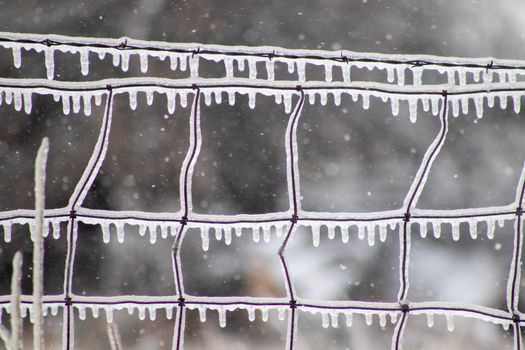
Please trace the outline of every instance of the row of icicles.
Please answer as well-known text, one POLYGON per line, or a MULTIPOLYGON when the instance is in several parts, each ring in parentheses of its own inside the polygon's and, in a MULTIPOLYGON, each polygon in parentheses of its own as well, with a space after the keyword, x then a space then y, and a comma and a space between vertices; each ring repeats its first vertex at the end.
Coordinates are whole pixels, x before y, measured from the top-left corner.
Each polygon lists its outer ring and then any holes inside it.
MULTIPOLYGON (((371 310, 361 310, 357 312, 346 310, 340 310, 320 311, 316 309, 307 309, 303 311, 313 314, 320 314, 322 328, 338 328, 341 324, 341 315, 345 326, 350 327, 356 322, 355 316, 363 317, 357 321, 363 322, 368 326, 373 326, 375 317, 381 329, 387 327, 387 316, 389 316, 391 324, 396 324, 401 313, 400 311, 379 312, 371 310)), ((145 320, 147 313, 150 321, 155 321, 159 310, 164 310, 166 319, 171 320, 177 306, 153 305, 116 305, 112 306, 96 305, 81 305, 74 305, 80 320, 87 319, 87 310, 90 310, 93 317, 98 319, 101 310, 104 311, 108 322, 113 322, 114 312, 126 309, 129 315, 133 315, 137 311, 140 320, 145 320)), ((219 305, 207 306, 187 304, 186 308, 192 310, 198 310, 200 322, 207 322, 207 311, 217 311, 220 328, 224 328, 227 324, 227 312, 233 312, 237 310, 246 310, 250 323, 257 320, 257 311, 259 311, 261 321, 265 322, 269 321, 270 311, 275 311, 279 320, 284 322, 290 309, 285 307, 269 307, 261 306, 253 307, 223 306, 219 305)), ((428 328, 434 326, 434 316, 445 316, 448 331, 454 331, 454 314, 443 312, 424 312, 417 315, 426 315, 428 328)), ((43 311, 44 316, 48 315, 57 316, 59 309, 64 306, 57 304, 53 304, 49 306, 44 306, 43 311)), ((29 312, 30 320, 33 323, 33 315, 30 305, 23 305, 21 309, 22 317, 26 318, 29 312)), ((504 330, 508 330, 512 322, 508 321, 497 322, 504 330)), ((0 317, 3 309, 10 314, 10 306, 0 307, 0 317)), ((483 317, 484 321, 495 322, 491 317, 483 317)))
MULTIPOLYGON (((297 230, 305 228, 312 233, 312 242, 315 247, 319 246, 321 239, 321 231, 326 232, 327 237, 332 240, 339 234, 343 243, 348 243, 350 236, 357 233, 357 237, 361 240, 366 238, 370 246, 375 245, 377 235, 382 243, 386 241, 388 228, 393 231, 402 227, 399 220, 390 220, 388 221, 352 223, 330 222, 315 224, 298 224, 297 230)), ((280 238, 285 236, 289 228, 289 224, 245 224, 225 225, 201 224, 194 226, 190 224, 189 228, 199 228, 204 252, 209 249, 210 235, 218 241, 224 240, 225 245, 231 245, 233 237, 243 235, 251 232, 254 242, 270 242, 272 237, 280 238)), ((430 225, 434 238, 441 238, 442 225, 448 225, 451 229, 453 241, 458 241, 460 237, 460 226, 463 224, 470 234, 472 239, 476 239, 478 235, 478 225, 490 240, 494 238, 496 226, 503 227, 506 220, 514 220, 514 217, 499 217, 501 218, 467 219, 460 219, 444 221, 439 221, 424 219, 414 220, 409 228, 414 229, 414 225, 418 226, 421 237, 426 238, 430 225)), ((165 240, 168 236, 174 236, 180 229, 180 224, 166 223, 149 223, 129 224, 139 227, 139 236, 149 235, 150 244, 155 244, 159 235, 165 240)), ((88 223, 100 225, 104 242, 109 244, 112 235, 116 235, 118 243, 123 243, 125 239, 125 223, 121 221, 88 222, 88 223)), ((67 222, 60 218, 52 220, 47 219, 43 229, 44 237, 48 237, 51 231, 54 239, 60 238, 60 222, 67 222)), ((10 242, 12 238, 12 222, 3 222, 4 242, 10 242)), ((34 225, 28 222, 32 238, 33 237, 34 225)), ((25 224, 21 222, 17 224, 25 224)))
MULTIPOLYGON (((363 109, 367 110, 370 106, 370 97, 376 97, 385 103, 390 101, 391 113, 395 116, 399 115, 401 102, 408 106, 410 122, 416 122, 419 108, 438 116, 439 112, 443 97, 439 95, 432 95, 428 94, 416 95, 389 94, 381 92, 348 90, 331 90, 313 89, 304 91, 307 100, 311 105, 315 104, 318 94, 321 105, 327 105, 329 95, 336 106, 340 106, 342 95, 351 96, 353 102, 361 102, 363 109)), ((14 104, 14 109, 20 112, 23 108, 26 114, 31 114, 32 106, 32 97, 34 93, 52 95, 56 102, 62 101, 63 114, 79 113, 81 108, 86 116, 90 116, 92 112, 92 99, 98 107, 102 100, 102 96, 106 94, 105 90, 84 92, 58 91, 37 92, 35 88, 0 88, 0 104, 5 103, 9 105, 14 104)), ((520 113, 523 91, 478 93, 449 96, 450 105, 453 117, 458 117, 460 113, 469 114, 470 105, 474 105, 477 117, 482 119, 485 104, 491 108, 495 106, 495 99, 498 98, 501 109, 507 109, 509 97, 512 101, 514 113, 520 113)), ((290 113, 292 108, 292 98, 299 95, 298 91, 291 90, 275 90, 248 88, 204 88, 200 91, 206 105, 210 106, 214 102, 221 105, 223 99, 223 95, 227 95, 227 99, 230 105, 235 105, 236 94, 248 95, 248 104, 251 109, 256 108, 256 95, 274 96, 276 104, 284 104, 286 114, 290 113)), ((116 88, 113 94, 127 93, 129 97, 129 106, 134 111, 137 107, 138 93, 144 94, 148 105, 152 106, 155 93, 166 95, 167 110, 169 114, 175 113, 177 104, 184 109, 188 104, 188 97, 195 93, 190 89, 175 89, 139 86, 134 88, 116 88)))
POLYGON ((275 80, 275 64, 279 63, 287 65, 289 74, 296 72, 298 81, 302 82, 307 81, 306 70, 308 66, 322 66, 325 72, 324 79, 327 83, 333 81, 334 71, 336 67, 340 70, 343 82, 351 82, 351 68, 374 70, 381 70, 386 72, 386 80, 389 84, 396 81, 398 85, 405 85, 407 80, 406 71, 412 72, 414 85, 422 85, 422 76, 424 71, 436 71, 447 76, 448 85, 466 85, 469 77, 473 82, 491 83, 496 80, 500 82, 515 82, 525 74, 521 70, 505 69, 489 69, 485 67, 448 67, 436 65, 415 66, 411 64, 388 63, 368 61, 336 61, 328 59, 288 58, 276 56, 270 58, 238 54, 234 55, 215 53, 152 51, 136 49, 126 49, 91 47, 81 47, 64 45, 52 46, 46 46, 41 44, 27 43, 0 42, 0 46, 12 50, 14 68, 20 68, 22 64, 22 49, 29 51, 44 52, 44 58, 48 79, 54 79, 55 63, 55 51, 80 55, 81 74, 89 75, 90 55, 98 56, 101 61, 107 55, 111 55, 113 65, 120 68, 125 72, 129 70, 130 60, 133 56, 138 57, 141 73, 148 73, 149 59, 157 59, 162 61, 169 59, 171 70, 185 71, 189 68, 191 77, 199 77, 199 60, 202 58, 208 61, 223 62, 226 78, 235 77, 234 66, 242 73, 248 67, 249 79, 256 79, 261 76, 258 66, 264 65, 267 80, 275 80))

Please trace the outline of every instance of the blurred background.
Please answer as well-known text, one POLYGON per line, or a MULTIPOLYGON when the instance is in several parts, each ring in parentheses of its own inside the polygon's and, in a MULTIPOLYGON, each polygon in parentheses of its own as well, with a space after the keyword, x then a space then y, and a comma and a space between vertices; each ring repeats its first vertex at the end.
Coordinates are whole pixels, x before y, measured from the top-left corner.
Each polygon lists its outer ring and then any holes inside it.
MULTIPOLYGON (((117 38, 125 36, 137 39, 233 45, 267 45, 297 48, 525 59, 525 2, 517 0, 488 1, 395 0, 219 1, 204 0, 80 1, 0 0, 0 31, 117 38)), ((297 130, 303 210, 335 212, 362 212, 399 209, 426 150, 439 130, 439 119, 420 111, 417 123, 410 123, 406 106, 402 107, 398 118, 391 115, 390 106, 374 98, 368 111, 344 97, 340 106, 305 105, 297 130)), ((268 213, 288 209, 284 135, 288 119, 282 105, 276 105, 273 98, 257 97, 257 108, 250 110, 246 96, 238 97, 235 106, 224 104, 201 107, 203 143, 194 173, 193 196, 195 212, 215 214, 268 213)), ((179 210, 178 183, 182 161, 187 151, 190 108, 178 106, 174 116, 167 113, 165 100, 157 94, 151 107, 140 93, 138 108, 132 111, 126 95, 116 96, 108 154, 83 206, 91 208, 167 212, 179 210)), ((513 114, 511 102, 506 110, 487 107, 483 119, 477 119, 474 112, 451 119, 449 135, 432 169, 417 207, 429 209, 453 209, 505 205, 513 201, 524 159, 525 116, 513 114)), ((49 136, 51 145, 48 165, 47 208, 64 207, 91 154, 102 121, 103 107, 95 107, 90 118, 80 114, 62 115, 62 106, 48 96, 34 96, 31 117, 4 104, 0 109, 0 211, 33 207, 33 161, 42 136, 49 136)), ((477 240, 471 239, 465 226, 459 242, 452 241, 449 227, 444 226, 441 238, 420 238, 415 226, 411 248, 409 301, 459 301, 506 309, 505 293, 512 254, 514 223, 507 220, 491 241, 482 232, 477 240)), ((292 238, 286 254, 297 293, 300 297, 327 300, 396 301, 399 285, 398 230, 389 231, 386 242, 370 246, 353 234, 346 245, 323 234, 319 248, 312 247, 309 230, 301 227, 292 238)), ((170 259, 172 238, 160 239, 153 245, 133 227, 126 226, 126 242, 103 244, 99 226, 80 225, 72 291, 80 295, 173 295, 175 291, 170 259)), ((280 239, 255 244, 249 234, 234 239, 230 246, 212 239, 209 251, 202 251, 199 231, 189 231, 182 244, 182 262, 186 292, 191 295, 281 297, 286 295, 277 253, 280 239)), ((185 349, 283 349, 287 324, 272 313, 268 322, 249 322, 245 312, 228 313, 228 327, 220 329, 216 313, 210 311, 206 323, 200 323, 197 311, 188 311, 185 349)), ((411 316, 404 337, 404 349, 512 349, 512 332, 479 320, 457 318, 454 332, 448 332, 443 316, 429 329, 425 316, 411 316)), ((389 349, 394 326, 366 325, 364 317, 356 316, 352 327, 322 328, 320 315, 299 314, 298 349, 389 349)), ((104 61, 93 57, 88 77, 81 76, 78 56, 56 53, 56 79, 76 81, 131 76, 185 77, 188 72, 170 71, 168 62, 151 61, 148 73, 140 73, 138 58, 132 57, 128 73, 112 66, 109 55, 104 61)), ((154 322, 123 311, 115 314, 125 349, 171 349, 174 323, 160 314, 154 322)), ((0 295, 9 294, 12 255, 19 249, 24 253, 24 293, 31 293, 31 245, 27 226, 14 226, 12 242, 0 242, 0 295)), ((60 240, 45 239, 45 294, 61 294, 66 247, 64 236, 60 240)), ((0 77, 44 78, 45 70, 42 54, 23 53, 21 69, 13 68, 11 51, 0 49, 0 77)), ((89 316, 75 324, 77 349, 109 349, 104 319, 89 316)), ((50 348, 60 348, 60 315, 46 317, 46 342, 50 348)), ((224 73, 222 65, 201 66, 203 75, 220 76, 224 73)), ((323 76, 321 70, 307 72, 312 79, 323 76)), ((279 76, 286 79, 286 67, 277 67, 279 76)), ((378 73, 363 73, 363 78, 374 79, 378 73)), ((26 326, 26 345, 30 344, 30 332, 26 326)))

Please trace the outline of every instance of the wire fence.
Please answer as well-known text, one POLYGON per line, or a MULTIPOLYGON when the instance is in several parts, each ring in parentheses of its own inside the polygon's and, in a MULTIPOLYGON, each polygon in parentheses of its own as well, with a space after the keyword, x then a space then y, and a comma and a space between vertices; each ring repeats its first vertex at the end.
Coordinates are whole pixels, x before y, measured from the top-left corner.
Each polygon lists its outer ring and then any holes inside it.
MULTIPOLYGON (((44 51, 49 80, 39 79, 0 79, 0 100, 30 114, 32 94, 51 95, 63 105, 64 113, 79 112, 81 101, 86 115, 91 113, 91 101, 105 104, 99 135, 89 161, 66 207, 45 210, 45 236, 53 227, 53 236, 60 237, 60 223, 67 223, 67 251, 62 295, 44 295, 44 314, 63 309, 63 349, 74 349, 74 311, 83 320, 88 309, 96 316, 102 309, 110 323, 116 310, 137 310, 143 316, 146 309, 153 319, 158 310, 164 310, 168 319, 174 318, 173 350, 183 349, 187 310, 196 310, 205 315, 206 311, 217 310, 221 325, 226 325, 226 313, 237 309, 246 310, 250 319, 254 320, 256 309, 264 314, 276 309, 288 325, 286 349, 297 349, 298 319, 302 312, 320 313, 324 321, 336 324, 341 315, 351 320, 351 314, 362 314, 371 319, 375 315, 384 326, 388 315, 395 326, 391 349, 400 350, 407 321, 411 315, 444 315, 450 323, 453 316, 469 317, 513 328, 515 349, 522 349, 521 328, 525 321, 518 307, 523 236, 523 204, 525 193, 525 167, 521 173, 514 201, 506 206, 451 210, 424 210, 416 207, 433 163, 447 138, 450 114, 467 113, 469 104, 473 101, 480 118, 486 101, 490 107, 498 97, 502 107, 507 107, 507 99, 511 98, 517 114, 525 88, 525 84, 517 81, 525 72, 525 63, 490 59, 471 60, 425 56, 383 55, 261 48, 224 47, 206 45, 153 43, 126 39, 118 40, 0 33, 0 46, 12 49, 15 67, 21 67, 21 49, 44 51), (300 179, 297 130, 305 102, 316 103, 316 96, 324 105, 329 95, 337 105, 342 95, 348 95, 368 109, 370 97, 391 104, 392 114, 397 115, 400 102, 408 104, 412 121, 416 121, 418 104, 433 112, 440 120, 440 129, 427 150, 401 207, 397 210, 363 213, 308 212, 301 208, 300 179), (192 176, 201 148, 201 105, 212 103, 212 95, 219 104, 225 94, 233 105, 237 94, 247 94, 254 108, 257 94, 272 96, 290 112, 285 136, 286 154, 286 172, 289 206, 288 211, 266 214, 206 215, 193 212, 192 193, 192 176), (166 95, 167 109, 173 112, 176 104, 191 104, 189 143, 180 174, 180 211, 172 213, 117 211, 84 208, 83 203, 105 159, 111 137, 113 103, 116 95, 128 93, 132 109, 138 92, 148 95, 166 95), (468 223, 472 237, 477 236, 477 224, 485 223, 489 238, 493 235, 495 222, 514 221, 514 244, 506 295, 506 310, 501 310, 478 305, 447 302, 412 302, 408 300, 412 227, 417 224, 423 236, 429 224, 437 236, 443 224, 452 225, 453 240, 459 239, 459 224, 468 223), (388 225, 400 233, 398 302, 325 301, 303 299, 297 294, 286 257, 287 244, 300 226, 311 227, 314 245, 319 244, 320 227, 340 227, 343 237, 351 226, 357 227, 359 236, 373 245, 377 231, 381 241, 385 241, 388 225), (124 241, 124 225, 139 226, 143 234, 148 230, 154 242, 158 227, 163 236, 173 235, 172 266, 175 289, 172 296, 95 296, 75 295, 72 284, 79 223, 100 225, 106 242, 110 240, 110 226, 116 226, 118 241, 124 241), (194 296, 185 292, 180 254, 184 239, 190 228, 200 229, 204 249, 208 249, 210 230, 221 231, 226 241, 231 240, 232 233, 251 228, 255 238, 261 232, 268 236, 274 229, 282 242, 277 252, 281 264, 286 298, 232 297, 212 297, 194 296), (81 54, 82 73, 88 74, 89 54, 113 55, 121 65, 125 55, 139 55, 143 69, 151 57, 170 57, 179 67, 190 66, 191 77, 182 79, 148 78, 128 78, 75 82, 53 81, 53 50, 81 54), (386 83, 351 81, 349 72, 354 68, 384 69, 387 73, 386 83), (225 63, 225 78, 207 79, 199 77, 198 59, 207 59, 225 63), (297 80, 276 81, 271 66, 276 61, 285 62, 297 70, 297 80), (324 65, 326 69, 325 81, 307 81, 303 67, 309 64, 324 65), (421 76, 427 70, 435 70, 449 76, 448 84, 436 85, 424 84, 421 76), (250 78, 235 78, 230 64, 245 60, 250 67, 250 78), (257 79, 257 62, 267 63, 267 79, 257 79), (342 68, 343 81, 331 81, 333 66, 342 68), (466 75, 483 77, 482 82, 467 84, 466 75), (414 74, 412 84, 405 84, 405 69, 414 74), (391 76, 397 70, 397 85, 391 76), (500 75, 496 83, 493 74, 500 75)), ((0 212, 0 223, 4 229, 4 240, 10 242, 12 224, 28 224, 32 230, 35 224, 35 210, 20 209, 0 212)), ((33 298, 25 294, 22 298, 22 313, 34 317, 33 298)), ((10 296, 0 296, 0 310, 10 312, 10 296)))

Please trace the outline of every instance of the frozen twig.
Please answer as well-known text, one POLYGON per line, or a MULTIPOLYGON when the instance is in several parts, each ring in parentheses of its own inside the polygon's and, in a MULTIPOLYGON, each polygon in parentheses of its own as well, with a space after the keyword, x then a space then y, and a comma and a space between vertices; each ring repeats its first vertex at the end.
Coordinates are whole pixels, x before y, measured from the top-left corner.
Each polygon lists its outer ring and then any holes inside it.
POLYGON ((21 303, 21 288, 22 266, 22 254, 18 251, 13 258, 12 265, 13 269, 11 285, 11 302, 10 306, 11 310, 11 315, 10 319, 11 323, 11 350, 19 350, 23 349, 23 339, 22 341, 23 325, 20 309, 21 303))
POLYGON ((119 332, 117 324, 113 322, 111 322, 107 324, 107 331, 110 344, 111 348, 111 350, 122 350, 122 346, 119 332))
POLYGON ((44 322, 42 311, 43 281, 43 258, 44 254, 43 239, 45 196, 46 166, 49 145, 48 138, 44 138, 38 151, 35 163, 35 230, 33 240, 33 301, 34 323, 33 330, 34 350, 44 350, 43 326, 44 322))

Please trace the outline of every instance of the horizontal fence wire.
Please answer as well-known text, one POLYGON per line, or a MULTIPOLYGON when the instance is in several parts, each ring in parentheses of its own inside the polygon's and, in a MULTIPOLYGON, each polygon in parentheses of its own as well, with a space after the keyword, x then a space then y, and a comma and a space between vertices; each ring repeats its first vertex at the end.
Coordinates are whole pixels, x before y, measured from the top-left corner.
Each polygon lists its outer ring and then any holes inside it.
MULTIPOLYGON (((197 72, 193 77, 181 79, 147 78, 125 78, 94 81, 70 82, 39 79, 0 79, 0 102, 14 103, 17 110, 24 109, 31 114, 31 94, 60 96, 65 110, 69 111, 71 100, 75 111, 81 98, 86 106, 91 97, 105 101, 99 135, 90 159, 65 208, 45 209, 45 225, 67 222, 67 248, 63 292, 59 295, 45 295, 43 299, 43 313, 63 311, 63 349, 74 349, 74 309, 83 320, 87 309, 95 315, 102 309, 110 323, 114 312, 125 309, 138 313, 143 319, 146 309, 153 320, 158 310, 164 310, 168 319, 174 318, 173 349, 183 350, 187 310, 217 310, 221 324, 225 321, 226 313, 237 309, 246 310, 251 319, 257 309, 264 314, 272 310, 288 321, 286 349, 297 349, 299 312, 320 313, 337 321, 339 315, 363 314, 368 319, 377 316, 382 326, 388 315, 395 324, 391 345, 394 350, 401 349, 408 318, 412 315, 426 315, 463 316, 514 328, 514 349, 522 350, 521 327, 524 321, 518 306, 523 238, 523 203, 525 191, 525 167, 521 174, 514 202, 505 206, 451 210, 426 210, 417 208, 417 201, 425 185, 429 172, 447 137, 449 115, 459 113, 472 98, 477 103, 488 102, 513 98, 515 112, 525 92, 525 83, 501 80, 497 83, 487 80, 477 84, 450 84, 438 85, 359 82, 279 81, 250 78, 201 79, 197 72), (414 103, 432 104, 434 113, 439 119, 441 127, 426 152, 401 208, 384 212, 347 213, 308 212, 301 208, 297 130, 304 104, 314 95, 320 95, 333 94, 336 102, 338 93, 359 96, 365 109, 370 96, 396 105, 405 100, 412 111, 414 103), (286 155, 286 172, 289 209, 283 212, 253 215, 206 215, 193 212, 192 195, 192 173, 199 156, 202 141, 200 109, 203 103, 210 104, 210 90, 216 94, 248 94, 254 103, 256 93, 278 97, 283 104, 288 103, 289 117, 285 135, 286 155), (135 211, 118 211, 83 208, 82 204, 104 161, 111 138, 113 104, 115 96, 126 93, 130 95, 147 91, 162 94, 172 98, 176 94, 191 101, 189 144, 179 178, 181 210, 173 213, 158 213, 135 211), (448 302, 412 302, 408 300, 411 239, 413 225, 440 227, 443 223, 452 225, 454 240, 462 222, 472 225, 486 223, 488 236, 492 225, 503 220, 514 220, 513 254, 506 293, 507 309, 503 310, 471 304, 448 302), (346 228, 352 225, 375 235, 375 225, 393 225, 399 228, 399 291, 396 302, 329 301, 304 299, 297 294, 286 256, 287 245, 300 226, 315 228, 336 224, 346 228), (171 256, 174 284, 173 294, 168 296, 94 296, 76 295, 72 289, 79 223, 99 225, 159 225, 174 237, 171 256), (254 231, 267 226, 282 226, 281 242, 277 255, 281 264, 286 294, 285 298, 194 296, 186 293, 182 276, 181 248, 190 228, 199 228, 202 232, 213 227, 250 228, 254 231)), ((408 70, 416 70, 424 66, 455 68, 457 73, 465 69, 480 69, 488 71, 525 69, 525 62, 490 59, 464 59, 428 56, 363 54, 346 51, 337 52, 217 46, 212 45, 155 43, 128 39, 77 38, 51 35, 36 35, 0 33, 0 46, 12 49, 16 67, 21 49, 45 51, 47 69, 54 63, 48 56, 51 49, 73 53, 85 48, 95 52, 132 51, 145 56, 176 53, 187 54, 187 59, 216 55, 215 60, 224 61, 234 57, 274 60, 285 59, 350 63, 406 65, 408 70)), ((13 224, 28 224, 34 226, 34 210, 21 209, 0 212, 0 223, 4 228, 4 239, 10 241, 9 233, 13 224)), ((21 311, 33 317, 32 296, 22 295, 21 311)), ((0 310, 10 311, 10 296, 0 296, 0 310)))

